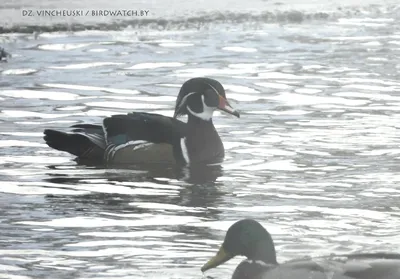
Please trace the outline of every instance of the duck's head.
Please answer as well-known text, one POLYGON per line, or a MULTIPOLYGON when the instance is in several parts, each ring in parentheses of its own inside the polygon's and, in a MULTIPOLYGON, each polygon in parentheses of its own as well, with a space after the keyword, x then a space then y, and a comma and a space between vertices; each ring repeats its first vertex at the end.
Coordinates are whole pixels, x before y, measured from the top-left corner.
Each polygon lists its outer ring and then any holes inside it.
POLYGON ((231 107, 226 98, 223 86, 216 80, 208 78, 192 78, 184 83, 181 88, 177 98, 174 116, 175 118, 181 115, 190 115, 201 119, 207 121, 211 120, 213 113, 216 109, 221 110, 240 118, 240 114, 236 110, 231 107))
POLYGON ((240 255, 247 257, 250 260, 261 261, 267 264, 277 264, 274 244, 272 238, 266 229, 261 224, 254 220, 250 219, 243 219, 233 224, 228 230, 223 243, 216 255, 207 262, 200 270, 204 272, 220 265, 234 257, 240 255))

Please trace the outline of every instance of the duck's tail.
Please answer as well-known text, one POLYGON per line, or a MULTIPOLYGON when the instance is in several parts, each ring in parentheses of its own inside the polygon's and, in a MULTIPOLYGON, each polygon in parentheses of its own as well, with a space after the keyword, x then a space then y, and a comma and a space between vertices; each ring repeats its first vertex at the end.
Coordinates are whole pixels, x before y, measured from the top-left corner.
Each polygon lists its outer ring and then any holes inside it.
POLYGON ((103 160, 104 149, 100 147, 90 140, 86 135, 74 133, 68 133, 54 130, 50 129, 46 129, 44 132, 44 140, 48 146, 57 150, 63 151, 67 152, 76 156, 80 159, 99 160, 103 160))

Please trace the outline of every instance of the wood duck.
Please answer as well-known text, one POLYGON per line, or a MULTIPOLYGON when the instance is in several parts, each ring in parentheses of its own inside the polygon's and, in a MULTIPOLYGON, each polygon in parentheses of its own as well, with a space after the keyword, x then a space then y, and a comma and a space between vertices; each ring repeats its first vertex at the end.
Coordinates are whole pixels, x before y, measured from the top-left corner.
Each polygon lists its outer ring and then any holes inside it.
POLYGON ((237 267, 231 279, 328 279, 400 279, 400 254, 390 253, 372 253, 354 254, 300 259, 278 264, 276 257, 275 247, 271 236, 265 228, 255 220, 249 219, 244 219, 235 223, 228 229, 223 243, 217 254, 200 269, 204 272, 225 262, 238 255, 247 256, 247 260, 242 261, 237 267))
POLYGON ((113 115, 104 119, 102 125, 86 124, 79 124, 71 126, 72 132, 65 132, 49 129, 44 130, 44 139, 48 146, 58 150, 65 151, 77 156, 78 161, 102 164, 130 164, 153 163, 175 163, 183 165, 220 163, 224 157, 224 146, 212 122, 213 112, 217 109, 224 111, 235 116, 240 117, 239 113, 231 107, 226 98, 223 86, 217 80, 199 77, 190 79, 183 84, 177 98, 174 116, 170 117, 157 114, 141 112, 133 112, 126 114, 113 115), (187 123, 181 121, 176 118, 183 115, 188 115, 187 123))

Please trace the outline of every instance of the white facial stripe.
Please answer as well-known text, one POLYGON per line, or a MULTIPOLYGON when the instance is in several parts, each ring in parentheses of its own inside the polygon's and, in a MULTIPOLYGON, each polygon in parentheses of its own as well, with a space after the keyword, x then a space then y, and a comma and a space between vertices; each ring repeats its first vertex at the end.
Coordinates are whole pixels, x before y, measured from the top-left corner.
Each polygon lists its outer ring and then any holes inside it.
MULTIPOLYGON (((197 113, 191 110, 189 106, 187 106, 187 109, 189 113, 203 120, 208 121, 212 118, 215 108, 209 107, 205 104, 204 97, 204 95, 201 95, 202 102, 203 106, 203 112, 197 113)), ((182 106, 186 104, 187 98, 192 95, 198 93, 196 92, 191 92, 186 95, 186 96, 182 98, 181 102, 179 103, 178 110, 181 109, 182 106)), ((221 96, 220 95, 216 88, 211 85, 212 84, 206 83, 217 95, 217 96, 221 96)))
POLYGON ((211 87, 218 96, 220 96, 219 92, 216 90, 217 89, 210 84, 208 82, 207 85, 211 87))
POLYGON ((182 106, 186 105, 186 101, 188 97, 198 92, 191 92, 189 93, 185 96, 184 96, 178 106, 178 109, 176 110, 180 110, 182 107, 182 106))
POLYGON ((190 162, 190 160, 186 144, 186 138, 181 138, 180 143, 183 157, 187 164, 191 163, 190 162))
POLYGON ((206 121, 208 121, 212 118, 215 108, 209 107, 205 104, 204 100, 204 96, 202 94, 201 98, 203 105, 203 111, 199 113, 197 113, 191 110, 189 106, 187 106, 187 110, 194 116, 206 121))

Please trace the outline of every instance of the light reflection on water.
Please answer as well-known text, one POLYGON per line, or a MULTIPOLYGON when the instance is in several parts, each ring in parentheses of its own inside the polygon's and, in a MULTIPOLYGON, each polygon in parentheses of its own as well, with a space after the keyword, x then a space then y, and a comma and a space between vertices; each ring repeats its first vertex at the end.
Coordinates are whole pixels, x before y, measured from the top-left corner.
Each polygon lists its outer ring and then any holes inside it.
MULTIPOLYGON (((249 30, 218 32, 147 32, 139 42, 134 31, 70 34, 66 36, 42 34, 35 40, 21 41, 8 49, 16 55, 0 69, 1 124, 0 129, 0 230, 0 275, 9 278, 188 278, 200 278, 200 265, 213 254, 230 224, 241 218, 252 217, 262 222, 274 236, 280 261, 302 256, 359 251, 360 249, 398 251, 398 232, 400 228, 398 200, 400 195, 398 167, 399 89, 398 44, 397 21, 379 18, 374 20, 340 20, 319 25, 312 22, 288 26, 264 25, 264 32, 249 30), (188 78, 203 75, 214 77, 223 83, 233 106, 241 110, 242 118, 236 119, 217 112, 214 121, 226 147, 226 160, 221 167, 187 171, 168 166, 148 166, 132 169, 99 168, 76 164, 69 155, 47 148, 40 137, 43 128, 65 128, 72 124, 85 122, 94 123, 109 115, 133 110, 150 111, 171 116, 179 86, 188 78)), ((238 259, 210 272, 211 276, 229 278, 238 259)))

